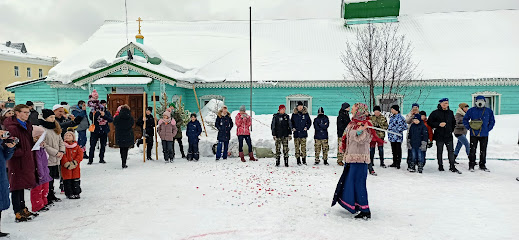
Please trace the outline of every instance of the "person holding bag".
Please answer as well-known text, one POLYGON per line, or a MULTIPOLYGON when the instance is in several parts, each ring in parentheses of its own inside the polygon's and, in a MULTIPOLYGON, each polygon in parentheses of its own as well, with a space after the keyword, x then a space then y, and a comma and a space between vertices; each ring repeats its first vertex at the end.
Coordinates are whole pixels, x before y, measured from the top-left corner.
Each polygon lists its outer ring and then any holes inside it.
POLYGON ((463 123, 470 133, 470 141, 469 164, 469 171, 473 172, 476 164, 476 153, 478 142, 480 145, 480 156, 479 169, 489 173, 489 170, 486 166, 486 158, 488 139, 489 133, 493 128, 495 124, 495 120, 493 111, 490 108, 486 107, 486 100, 484 96, 480 95, 476 97, 475 107, 470 108, 466 113, 463 119, 463 123))

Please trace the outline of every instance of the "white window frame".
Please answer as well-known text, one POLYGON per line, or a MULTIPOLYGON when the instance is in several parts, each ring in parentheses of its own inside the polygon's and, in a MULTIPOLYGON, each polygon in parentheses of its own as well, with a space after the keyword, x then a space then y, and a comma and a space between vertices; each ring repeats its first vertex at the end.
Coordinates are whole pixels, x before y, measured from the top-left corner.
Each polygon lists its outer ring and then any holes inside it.
MULTIPOLYGON (((375 97, 375 101, 377 106, 381 106, 380 100, 382 100, 382 98, 388 98, 397 99, 398 101, 398 105, 401 109, 403 105, 403 95, 397 94, 390 94, 384 93, 386 94, 380 94, 375 97)), ((389 107, 391 107, 390 105, 389 107)), ((383 108, 382 110, 384 110, 383 108)))
POLYGON ((31 68, 29 67, 27 67, 27 78, 31 78, 32 74, 31 72, 31 68))
POLYGON ((171 102, 176 104, 177 101, 180 100, 180 95, 173 95, 171 99, 171 102))
POLYGON ((19 77, 19 67, 18 66, 14 66, 14 75, 15 77, 19 77))
POLYGON ((36 101, 38 102, 34 102, 34 110, 36 110, 39 114, 41 117, 42 113, 42 109, 44 109, 44 107, 45 103, 40 101, 36 101))
MULTIPOLYGON (((290 108, 290 102, 293 101, 307 101, 308 103, 307 110, 308 108, 308 112, 311 116, 312 112, 312 103, 313 97, 309 95, 303 94, 293 94, 295 95, 290 95, 286 96, 286 107, 289 108, 290 108)), ((294 109, 288 109, 289 111, 287 112, 290 112, 294 109)))
POLYGON ((40 79, 43 78, 43 69, 39 69, 38 74, 40 75, 38 75, 40 79))
POLYGON ((501 111, 501 98, 502 94, 495 92, 487 91, 483 91, 485 92, 477 92, 472 94, 472 102, 471 107, 475 106, 475 97, 479 96, 480 95, 486 97, 492 98, 492 104, 491 108, 494 112, 496 115, 500 115, 501 111))
POLYGON ((221 95, 204 95, 199 97, 200 106, 201 108, 205 106, 206 104, 205 102, 206 100, 209 101, 212 99, 220 100, 221 101, 225 104, 225 97, 221 95))

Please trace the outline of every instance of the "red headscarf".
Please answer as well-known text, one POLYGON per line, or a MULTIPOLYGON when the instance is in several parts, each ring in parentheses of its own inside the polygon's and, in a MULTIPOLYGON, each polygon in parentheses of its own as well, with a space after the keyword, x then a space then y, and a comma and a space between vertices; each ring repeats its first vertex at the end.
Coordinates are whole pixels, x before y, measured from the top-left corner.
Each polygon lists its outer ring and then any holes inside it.
MULTIPOLYGON (((373 125, 369 119, 368 116, 369 112, 368 108, 369 109, 367 105, 362 103, 357 103, 353 105, 352 112, 353 118, 352 120, 349 124, 348 126, 355 130, 362 126, 369 126, 373 127, 373 125)), ((369 131, 372 136, 372 142, 378 143, 382 146, 384 144, 384 140, 379 138, 375 130, 371 128, 367 128, 366 130, 369 131)), ((346 135, 342 135, 342 141, 341 148, 338 150, 342 152, 346 149, 346 135)))

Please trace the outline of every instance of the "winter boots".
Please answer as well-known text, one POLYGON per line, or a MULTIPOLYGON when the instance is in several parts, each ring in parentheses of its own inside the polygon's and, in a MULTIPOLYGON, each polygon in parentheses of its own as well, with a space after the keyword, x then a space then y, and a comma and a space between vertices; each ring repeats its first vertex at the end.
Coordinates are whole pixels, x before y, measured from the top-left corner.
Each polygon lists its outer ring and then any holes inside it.
POLYGON ((418 166, 418 173, 422 173, 423 171, 423 167, 424 167, 423 163, 419 163, 418 166))
POLYGON ((279 155, 276 159, 276 167, 279 167, 280 165, 280 159, 279 155))
POLYGON ((254 156, 253 152, 249 152, 249 160, 252 161, 257 161, 256 157, 255 159, 254 156))
POLYGON ((487 168, 486 168, 485 164, 480 164, 479 167, 479 169, 486 172, 490 172, 491 171, 487 168))
POLYGON ((451 165, 449 169, 449 171, 453 172, 454 173, 462 174, 459 170, 458 171, 454 165, 451 165))
POLYGON ((296 158, 297 162, 297 165, 301 166, 302 165, 301 162, 300 157, 298 157, 296 158))
POLYGON ((15 222, 26 222, 30 220, 31 220, 33 219, 29 216, 25 216, 22 211, 15 214, 15 222))
POLYGON ((188 153, 187 155, 187 159, 188 161, 192 161, 193 159, 193 153, 188 153))
POLYGON ((416 168, 414 164, 411 163, 407 170, 410 172, 416 172, 416 168))
POLYGON ((284 157, 284 159, 285 167, 289 167, 288 162, 289 157, 288 159, 288 157, 284 157))
POLYGON ((324 160, 324 165, 329 165, 328 161, 326 160, 324 160))
POLYGON ((239 156, 242 162, 246 162, 245 158, 244 157, 244 153, 243 152, 239 152, 239 156))
POLYGON ((439 165, 439 166, 438 170, 441 171, 445 171, 443 165, 439 165))
POLYGON ((371 213, 369 212, 361 212, 353 218, 358 219, 362 219, 367 220, 371 218, 371 213))
POLYGON ((303 157, 302 160, 302 164, 307 165, 306 161, 306 157, 303 157))

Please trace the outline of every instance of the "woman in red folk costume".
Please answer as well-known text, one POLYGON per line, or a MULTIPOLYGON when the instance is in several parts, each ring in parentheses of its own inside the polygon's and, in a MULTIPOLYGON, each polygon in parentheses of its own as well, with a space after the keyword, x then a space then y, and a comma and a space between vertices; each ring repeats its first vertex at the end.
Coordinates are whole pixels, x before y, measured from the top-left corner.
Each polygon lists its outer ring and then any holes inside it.
POLYGON ((360 212, 355 218, 360 218, 367 219, 372 217, 369 209, 366 182, 368 171, 368 164, 370 164, 370 143, 373 141, 383 144, 385 142, 378 137, 374 129, 368 127, 373 126, 368 117, 368 108, 366 104, 356 103, 352 108, 353 119, 348 125, 343 135, 342 144, 339 150, 344 153, 344 160, 345 164, 344 169, 336 189, 332 204, 332 207, 337 203, 353 214, 360 212))

